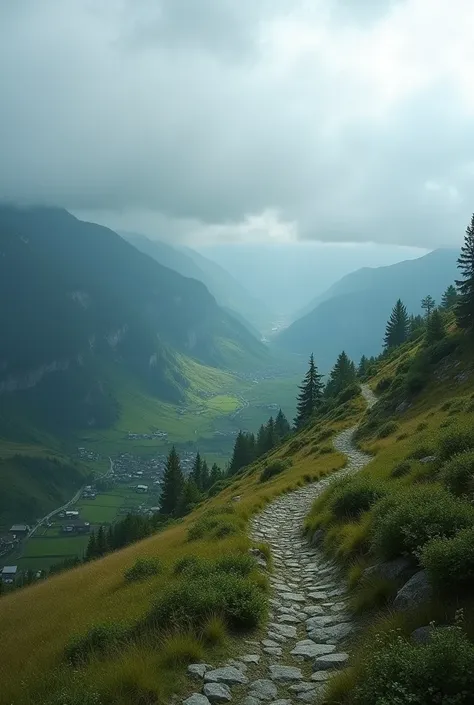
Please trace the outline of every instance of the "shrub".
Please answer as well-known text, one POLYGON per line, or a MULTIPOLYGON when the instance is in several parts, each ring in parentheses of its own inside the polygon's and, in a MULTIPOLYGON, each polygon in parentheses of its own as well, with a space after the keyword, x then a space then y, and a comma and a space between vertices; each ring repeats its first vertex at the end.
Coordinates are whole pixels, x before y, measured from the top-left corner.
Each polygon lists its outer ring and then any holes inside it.
POLYGON ((356 383, 352 383, 346 387, 338 394, 337 399, 337 403, 344 403, 358 396, 361 392, 360 385, 356 383))
POLYGON ((187 574, 191 574, 198 570, 198 566, 202 563, 202 559, 196 556, 192 555, 188 555, 183 557, 176 562, 173 571, 175 575, 187 574))
POLYGON ((385 377, 380 379, 375 388, 376 393, 380 394, 388 390, 393 380, 393 378, 389 377, 385 377))
POLYGON ((109 622, 92 626, 88 631, 83 634, 74 636, 67 645, 65 651, 66 659, 75 664, 86 661, 95 654, 105 652, 117 647, 126 640, 128 633, 128 629, 122 624, 113 622, 109 622))
POLYGON ((419 460, 426 457, 434 455, 433 447, 426 446, 422 445, 417 448, 410 453, 407 457, 407 459, 419 460))
POLYGON ((204 654, 203 644, 191 633, 185 633, 183 634, 176 634, 168 637, 163 644, 160 650, 160 656, 163 664, 170 667, 175 667, 202 661, 204 654))
POLYGON ((474 449, 474 428, 457 428, 444 433, 439 442, 439 453, 442 460, 447 460, 455 455, 469 450, 474 449))
POLYGON ((157 558, 138 558, 133 565, 124 572, 125 581, 130 582, 142 580, 160 573, 162 569, 161 561, 157 558))
POLYGON ((436 703, 444 705, 471 705, 474 688, 474 647, 458 627, 434 629, 427 645, 417 645, 393 633, 384 638, 378 637, 370 653, 365 659, 358 674, 356 685, 351 694, 351 702, 355 705, 432 705, 436 703))
POLYGON ((332 498, 332 508, 334 513, 337 518, 342 519, 346 517, 356 517, 369 509, 381 498, 387 493, 384 487, 379 483, 374 482, 367 479, 352 478, 340 486, 332 498))
POLYGON ((411 369, 408 373, 405 379, 405 387, 407 392, 412 395, 417 394, 423 390, 426 385, 428 381, 428 374, 427 370, 415 369, 411 369))
POLYGON ((457 495, 462 495, 473 489, 474 467, 474 451, 471 450, 460 453, 454 456, 447 462, 443 465, 440 471, 440 478, 443 484, 452 492, 457 495))
POLYGON ((452 353, 458 348, 459 344, 459 340, 454 337, 447 337, 442 340, 430 346, 429 350, 427 352, 430 364, 435 364, 439 362, 446 357, 452 353))
POLYGON ((381 439, 387 437, 392 434, 398 430, 398 426, 396 422, 392 421, 388 421, 380 428, 377 434, 377 438, 381 439))
POLYGON ((210 618, 203 628, 202 637, 206 644, 213 646, 222 645, 225 641, 227 636, 226 625, 220 617, 215 616, 210 618))
POLYGON ((257 626, 262 620, 265 614, 266 603, 263 592, 250 578, 244 578, 234 573, 223 573, 215 572, 205 577, 201 576, 191 581, 185 580, 170 586, 160 595, 152 608, 147 622, 161 629, 189 627, 194 629, 201 627, 213 616, 220 616, 230 628, 248 629, 257 626))
POLYGON ((455 591, 460 592, 471 591, 474 584, 474 528, 470 527, 461 531, 452 538, 441 538, 435 539, 426 544, 421 555, 421 563, 427 570, 432 582, 440 592, 451 593, 455 591))
POLYGON ((260 476, 260 482, 264 482, 267 481, 273 477, 280 474, 286 470, 287 466, 283 461, 277 460, 267 465, 263 470, 260 476))
POLYGON ((378 554, 387 559, 408 554, 416 557, 419 550, 430 540, 436 537, 453 536, 457 531, 470 525, 474 519, 474 510, 470 505, 455 498, 445 488, 429 485, 411 487, 390 495, 380 502, 375 509, 373 532, 373 546, 378 554))
POLYGON ((393 467, 390 474, 392 478, 397 478, 402 477, 408 474, 411 469, 411 465, 409 461, 406 460, 398 464, 393 467))
POLYGON ((230 516, 214 515, 207 513, 195 521, 188 529, 188 540, 191 541, 204 538, 212 540, 221 538, 238 532, 240 528, 238 520, 230 516))

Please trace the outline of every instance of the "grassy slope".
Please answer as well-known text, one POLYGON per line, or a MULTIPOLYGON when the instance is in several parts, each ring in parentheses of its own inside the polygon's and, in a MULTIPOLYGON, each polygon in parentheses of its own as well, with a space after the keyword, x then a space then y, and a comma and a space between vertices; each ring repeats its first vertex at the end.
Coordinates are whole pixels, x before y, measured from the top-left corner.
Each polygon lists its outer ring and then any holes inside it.
MULTIPOLYGON (((36 703, 43 692, 50 692, 54 684, 67 683, 71 676, 71 668, 60 663, 63 650, 71 635, 82 631, 98 621, 102 622, 107 619, 132 622, 145 614, 156 595, 175 580, 170 568, 175 560, 184 555, 215 556, 222 552, 246 551, 249 544, 244 532, 219 540, 187 541, 187 527, 208 508, 224 505, 238 494, 242 499, 235 505, 235 520, 245 522, 275 496, 333 471, 343 466, 344 458, 332 450, 327 436, 318 440, 318 434, 327 430, 332 433, 353 423, 362 413, 364 402, 359 397, 346 405, 344 415, 302 432, 276 451, 271 458, 291 459, 291 466, 283 473, 265 483, 259 482, 260 473, 268 458, 264 459, 235 479, 232 485, 181 522, 146 540, 100 560, 2 598, 0 614, 0 632, 2 636, 2 658, 0 662, 0 702, 20 704, 36 703), (163 574, 137 585, 125 585, 122 573, 140 556, 159 556, 166 566, 163 574)), ((80 672, 80 677, 98 689, 106 703, 128 703, 132 692, 139 702, 153 702, 156 696, 162 701, 174 690, 190 686, 183 677, 183 667, 172 670, 163 663, 163 656, 172 645, 165 637, 158 650, 155 643, 133 643, 114 658, 94 660, 80 672), (144 698, 147 691, 151 700, 144 698)), ((213 658, 213 653, 203 652, 203 658, 213 658)), ((231 641, 223 648, 233 650, 231 641)))
MULTIPOLYGON (((360 614, 362 629, 353 650, 353 668, 334 678, 328 702, 332 705, 351 703, 351 692, 363 667, 367 653, 372 653, 375 634, 384 634, 398 628, 402 634, 408 635, 416 628, 429 624, 432 620, 439 624, 454 622, 456 609, 464 608, 464 626, 469 636, 474 639, 474 600, 456 595, 441 599, 436 596, 431 602, 409 612, 395 613, 389 607, 401 583, 374 578, 363 579, 362 571, 378 561, 370 547, 372 538, 373 510, 363 512, 359 518, 338 519, 332 508, 330 494, 326 493, 316 501, 307 520, 307 529, 310 536, 321 527, 325 530, 323 546, 327 553, 336 557, 346 569, 350 586, 353 591, 352 602, 354 610, 360 614)), ((415 453, 424 456, 437 455, 440 438, 451 429, 472 427, 474 407, 474 368, 471 346, 463 345, 455 353, 431 367, 428 383, 420 393, 411 399, 411 406, 406 411, 382 418, 372 432, 363 436, 360 444, 363 449, 374 455, 374 460, 359 473, 358 478, 374 482, 382 482, 389 495, 404 487, 409 488, 436 482, 439 464, 410 460, 411 468, 408 474, 398 478, 391 477, 392 469, 415 453), (385 427, 392 431, 385 436, 384 425, 389 422, 394 425, 385 427)), ((370 383, 375 390, 382 379, 393 379, 399 367, 415 356, 420 350, 420 344, 415 343, 406 347, 381 367, 370 383)))

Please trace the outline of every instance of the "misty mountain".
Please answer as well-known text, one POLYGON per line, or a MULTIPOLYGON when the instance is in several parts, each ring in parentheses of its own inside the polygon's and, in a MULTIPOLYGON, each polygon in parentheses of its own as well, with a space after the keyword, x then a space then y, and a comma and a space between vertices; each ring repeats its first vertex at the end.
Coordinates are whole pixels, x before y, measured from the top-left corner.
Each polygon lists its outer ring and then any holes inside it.
POLYGON ((206 364, 224 367, 255 365, 266 358, 266 349, 237 320, 222 309, 201 282, 184 277, 142 253, 108 228, 80 221, 64 210, 44 208, 20 209, 1 207, 0 214, 0 394, 2 400, 1 429, 6 430, 14 410, 23 421, 29 416, 52 430, 111 425, 120 413, 114 387, 118 378, 124 378, 161 399, 178 403, 188 383, 181 369, 180 355, 186 355, 206 364))
POLYGON ((221 306, 236 314, 235 317, 255 333, 265 328, 272 319, 273 314, 266 308, 264 304, 249 294, 245 288, 221 266, 190 248, 178 248, 162 241, 152 240, 143 235, 125 232, 119 232, 122 236, 142 252, 148 255, 161 264, 174 270, 183 276, 195 279, 205 284, 208 289, 221 306))
POLYGON ((289 352, 308 355, 312 350, 321 369, 326 372, 333 364, 337 356, 343 349, 356 361, 364 354, 368 356, 377 354, 381 351, 385 326, 395 301, 400 297, 411 313, 417 314, 421 312, 421 299, 429 293, 439 302, 443 291, 456 279, 458 251, 446 249, 435 251, 417 259, 402 262, 386 267, 361 269, 344 277, 316 300, 316 306, 308 313, 281 332, 275 340, 275 344, 289 352))

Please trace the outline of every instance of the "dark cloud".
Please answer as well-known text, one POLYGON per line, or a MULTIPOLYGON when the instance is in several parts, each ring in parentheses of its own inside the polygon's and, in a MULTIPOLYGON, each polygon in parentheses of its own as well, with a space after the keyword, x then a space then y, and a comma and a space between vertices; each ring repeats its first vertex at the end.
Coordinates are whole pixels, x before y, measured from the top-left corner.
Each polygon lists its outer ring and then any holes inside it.
MULTIPOLYGON (((21 3, 0 2, 0 152, 2 156, 0 191, 7 200, 52 203, 80 212, 96 213, 133 228, 134 214, 161 229, 165 222, 178 238, 193 230, 218 232, 222 238, 239 232, 251 218, 270 212, 305 238, 339 241, 369 241, 428 246, 458 243, 470 211, 474 172, 473 104, 468 101, 472 59, 469 23, 447 26, 442 12, 431 12, 431 35, 421 36, 423 10, 431 6, 429 0, 405 0, 401 3, 338 0, 334 3, 251 0, 107 0, 101 4, 86 0, 25 0, 21 3)), ((460 14, 470 0, 452 0, 460 14)))

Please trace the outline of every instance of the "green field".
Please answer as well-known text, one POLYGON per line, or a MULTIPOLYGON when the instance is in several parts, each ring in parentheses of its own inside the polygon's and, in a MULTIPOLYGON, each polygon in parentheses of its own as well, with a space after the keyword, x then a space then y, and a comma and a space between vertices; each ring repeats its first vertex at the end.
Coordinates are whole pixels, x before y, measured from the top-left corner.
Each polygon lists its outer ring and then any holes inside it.
POLYGON ((87 545, 88 540, 88 536, 71 536, 39 537, 37 538, 33 537, 26 542, 23 558, 36 557, 53 557, 59 560, 67 556, 77 555, 81 557, 87 545))

